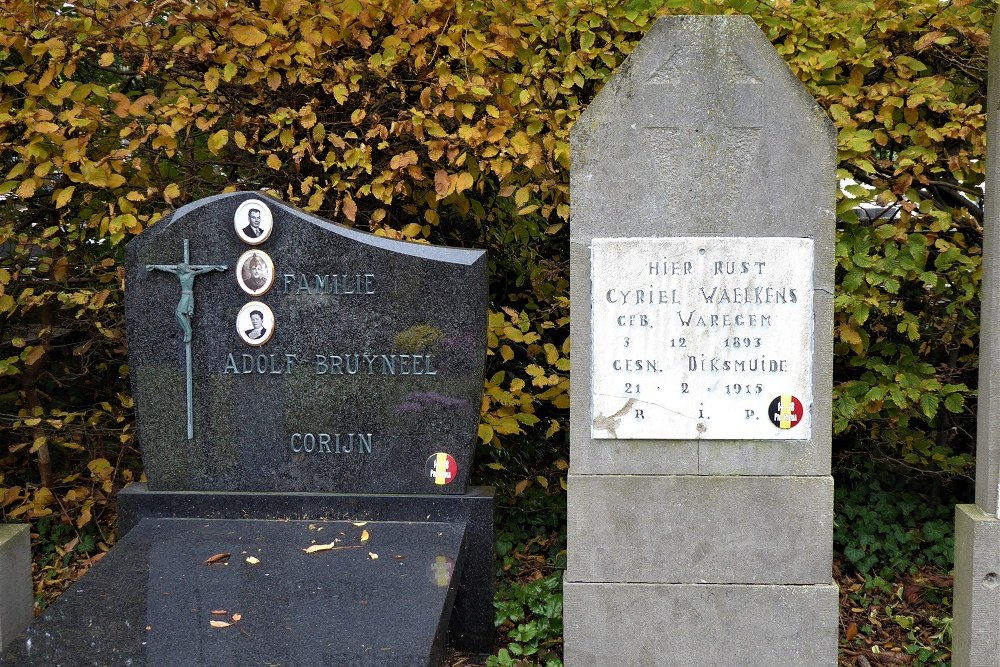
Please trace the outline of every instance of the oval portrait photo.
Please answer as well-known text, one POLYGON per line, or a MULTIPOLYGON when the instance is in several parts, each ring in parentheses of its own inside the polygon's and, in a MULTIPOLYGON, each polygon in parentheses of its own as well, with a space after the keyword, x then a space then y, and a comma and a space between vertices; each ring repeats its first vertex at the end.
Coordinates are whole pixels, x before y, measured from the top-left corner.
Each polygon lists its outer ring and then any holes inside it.
POLYGON ((257 301, 251 301, 244 305, 238 313, 236 323, 238 333, 244 342, 253 346, 260 346, 267 342, 273 334, 275 322, 271 309, 264 303, 257 301))
POLYGON ((259 296, 267 292, 273 284, 275 275, 273 262, 268 254, 260 250, 253 249, 243 253, 238 261, 235 274, 240 287, 247 293, 253 296, 259 296))
POLYGON ((237 234, 243 241, 252 245, 257 245, 266 241, 272 232, 273 220, 270 210, 261 200, 251 199, 245 201, 238 207, 234 216, 234 228, 237 234))

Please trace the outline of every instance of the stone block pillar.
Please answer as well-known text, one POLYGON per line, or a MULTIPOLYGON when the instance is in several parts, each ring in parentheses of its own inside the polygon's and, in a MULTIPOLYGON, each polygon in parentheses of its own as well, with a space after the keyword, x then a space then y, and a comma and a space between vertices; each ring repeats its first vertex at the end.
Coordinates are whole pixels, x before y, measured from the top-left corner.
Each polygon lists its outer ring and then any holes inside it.
MULTIPOLYGON (((954 667, 997 667, 1000 663, 1000 520, 998 516, 1000 497, 1000 354, 1000 328, 997 323, 1000 312, 1000 260, 1000 208, 997 203, 1000 192, 1000 123, 994 118, 1000 105, 1000 40, 994 39, 990 45, 988 74, 986 192, 983 227, 982 296, 979 359, 979 382, 975 505, 959 505, 956 509, 955 567, 953 601, 953 630, 952 663, 954 667)), ((1000 35, 1000 15, 993 24, 993 36, 1000 35)))
POLYGON ((836 665, 839 593, 831 578, 833 483, 830 472, 836 156, 834 127, 749 17, 665 17, 656 23, 574 126, 572 133, 571 297, 573 302, 568 561, 564 592, 565 660, 569 667, 620 665, 836 665))
POLYGON ((0 650, 16 635, 25 629, 33 618, 33 597, 31 571, 30 528, 27 524, 0 524, 0 650))

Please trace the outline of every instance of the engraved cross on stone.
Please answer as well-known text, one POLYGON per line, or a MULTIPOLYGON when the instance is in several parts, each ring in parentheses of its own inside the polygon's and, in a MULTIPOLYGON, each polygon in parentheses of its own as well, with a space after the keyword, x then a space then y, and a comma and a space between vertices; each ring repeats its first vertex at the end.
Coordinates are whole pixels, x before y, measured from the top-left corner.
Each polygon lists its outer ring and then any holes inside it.
POLYGON ((654 166, 659 171, 667 199, 676 216, 727 219, 736 206, 740 192, 747 178, 747 170, 757 149, 761 131, 757 110, 763 102, 764 85, 730 45, 680 44, 649 76, 644 85, 658 91, 649 98, 654 105, 647 110, 647 121, 644 133, 654 166), (665 109, 659 104, 665 88, 685 103, 672 110, 665 109))
POLYGON ((186 387, 187 409, 187 436, 189 440, 193 439, 193 389, 192 366, 192 340, 193 336, 191 322, 195 306, 193 288, 195 278, 199 275, 213 271, 226 271, 228 265, 190 265, 189 244, 188 238, 183 240, 183 261, 173 265, 151 264, 145 266, 147 271, 159 270, 177 275, 181 288, 181 295, 175 313, 177 321, 183 331, 186 351, 186 387))

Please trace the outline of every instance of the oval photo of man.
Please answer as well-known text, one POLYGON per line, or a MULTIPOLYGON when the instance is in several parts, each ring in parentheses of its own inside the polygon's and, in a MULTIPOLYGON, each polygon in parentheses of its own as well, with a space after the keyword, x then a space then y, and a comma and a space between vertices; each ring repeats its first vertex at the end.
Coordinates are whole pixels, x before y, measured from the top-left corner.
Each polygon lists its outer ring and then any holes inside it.
POLYGON ((238 261, 235 274, 238 283, 243 290, 252 296, 259 296, 267 292, 273 285, 275 273, 273 262, 268 254, 260 250, 252 249, 243 253, 238 261))
POLYGON ((252 245, 258 245, 267 240, 273 230, 273 218, 269 209, 261 200, 250 199, 245 201, 238 207, 234 216, 234 228, 238 236, 245 242, 252 245))
POLYGON ((264 344, 273 336, 275 323, 273 313, 267 305, 258 301, 251 301, 244 305, 238 313, 236 323, 238 334, 244 342, 252 346, 259 346, 264 344))

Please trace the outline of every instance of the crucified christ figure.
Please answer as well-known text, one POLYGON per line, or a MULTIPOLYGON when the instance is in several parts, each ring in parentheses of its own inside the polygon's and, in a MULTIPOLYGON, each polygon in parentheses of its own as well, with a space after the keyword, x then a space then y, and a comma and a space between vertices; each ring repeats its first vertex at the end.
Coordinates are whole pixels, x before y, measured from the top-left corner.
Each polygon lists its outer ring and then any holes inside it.
POLYGON ((213 271, 225 271, 228 267, 224 265, 190 265, 189 246, 189 239, 183 239, 183 261, 173 265, 162 265, 154 264, 146 265, 146 271, 158 270, 177 275, 181 288, 181 295, 175 313, 176 319, 184 333, 186 364, 187 429, 187 436, 189 440, 193 438, 194 429, 193 424, 193 389, 192 366, 192 336, 191 317, 193 316, 195 303, 193 290, 195 278, 199 275, 213 271))
POLYGON ((184 249, 184 260, 180 263, 173 265, 146 265, 146 271, 159 270, 177 275, 181 286, 181 296, 175 312, 176 318, 184 333, 184 340, 187 343, 192 341, 191 317, 194 312, 194 296, 193 292, 194 280, 196 276, 213 271, 223 271, 227 269, 227 265, 190 265, 189 260, 188 242, 185 238, 184 249))

